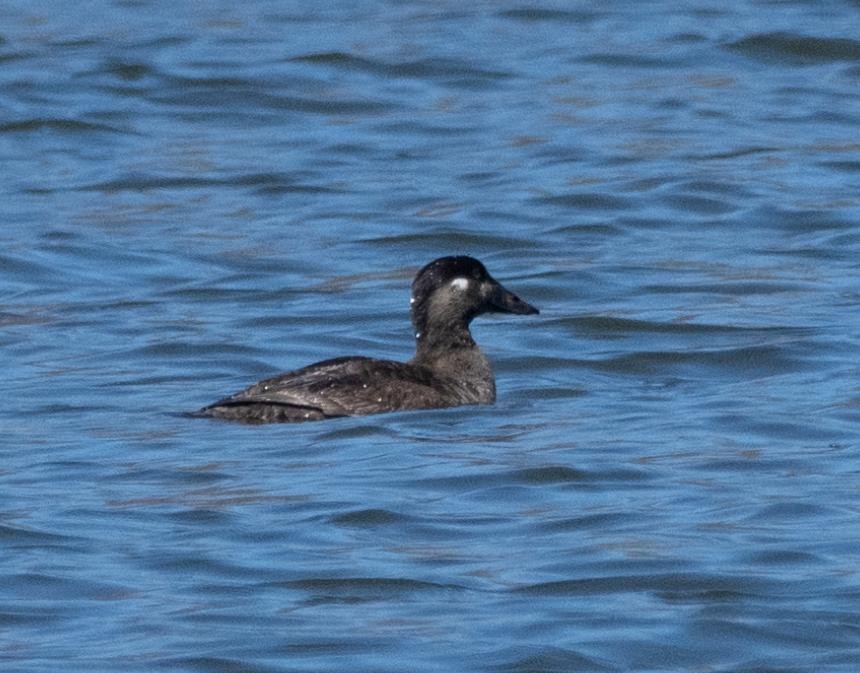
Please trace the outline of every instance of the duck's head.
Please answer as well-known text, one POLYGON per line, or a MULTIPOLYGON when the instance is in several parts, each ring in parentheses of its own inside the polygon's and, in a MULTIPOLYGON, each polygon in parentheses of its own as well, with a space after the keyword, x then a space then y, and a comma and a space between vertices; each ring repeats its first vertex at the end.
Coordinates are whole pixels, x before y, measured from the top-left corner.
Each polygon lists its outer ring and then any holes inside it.
POLYGON ((449 333, 453 337, 464 330, 468 333, 468 325, 474 317, 483 313, 496 312, 528 315, 539 313, 538 309, 524 301, 504 287, 489 274, 481 262, 469 256, 451 256, 437 259, 423 267, 417 274, 412 285, 411 314, 418 341, 432 336, 435 340, 449 333))

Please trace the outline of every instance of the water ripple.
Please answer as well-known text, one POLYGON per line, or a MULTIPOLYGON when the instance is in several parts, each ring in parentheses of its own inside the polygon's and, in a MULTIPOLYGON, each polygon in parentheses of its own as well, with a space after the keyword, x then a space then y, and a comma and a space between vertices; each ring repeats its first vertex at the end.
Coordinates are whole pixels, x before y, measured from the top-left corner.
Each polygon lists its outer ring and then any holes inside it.
POLYGON ((333 600, 342 600, 348 598, 363 600, 389 600, 392 594, 402 596, 418 592, 439 591, 447 591, 464 588, 456 585, 447 585, 407 578, 369 577, 347 577, 343 578, 308 578, 277 582, 270 585, 275 587, 302 591, 313 595, 316 602, 322 599, 333 600))
POLYGON ((81 134, 102 133, 129 134, 128 130, 102 123, 98 123, 69 118, 55 118, 35 117, 0 124, 0 133, 21 133, 47 131, 75 135, 81 134))
POLYGON ((511 77, 509 73, 479 68, 472 63, 453 59, 444 59, 440 58, 415 61, 406 61, 390 63, 356 56, 341 52, 324 52, 307 54, 291 58, 290 61, 295 62, 329 66, 337 69, 354 70, 390 77, 441 78, 460 77, 479 78, 483 80, 496 80, 511 77))
POLYGON ((852 61, 860 61, 860 40, 830 37, 811 37, 789 32, 774 32, 757 34, 728 44, 729 48, 745 55, 768 61, 780 61, 788 60, 800 65, 807 65, 825 62, 852 61))
POLYGON ((660 592, 695 602, 706 596, 722 599, 726 596, 772 596, 785 589, 777 582, 755 577, 740 577, 691 573, 675 573, 663 574, 653 573, 646 575, 624 575, 552 581, 518 587, 513 591, 537 595, 559 596, 643 592, 660 592))
POLYGON ((104 182, 80 185, 72 189, 80 191, 93 191, 114 192, 126 190, 137 191, 168 189, 202 189, 215 187, 254 188, 261 194, 300 193, 337 193, 344 190, 334 186, 306 184, 301 174, 292 175, 269 173, 238 175, 227 177, 158 176, 144 175, 130 175, 104 182))
POLYGON ((595 20, 605 15, 595 11, 583 10, 563 10, 528 6, 499 11, 498 16, 519 21, 530 22, 543 21, 565 23, 587 23, 595 20))
POLYGON ((734 379, 744 380, 777 375, 800 371, 807 366, 801 358, 791 356, 784 347, 763 345, 705 351, 683 352, 650 352, 644 351, 614 356, 601 360, 596 366, 605 371, 632 374, 659 374, 664 376, 695 372, 707 369, 710 375, 719 374, 734 379))

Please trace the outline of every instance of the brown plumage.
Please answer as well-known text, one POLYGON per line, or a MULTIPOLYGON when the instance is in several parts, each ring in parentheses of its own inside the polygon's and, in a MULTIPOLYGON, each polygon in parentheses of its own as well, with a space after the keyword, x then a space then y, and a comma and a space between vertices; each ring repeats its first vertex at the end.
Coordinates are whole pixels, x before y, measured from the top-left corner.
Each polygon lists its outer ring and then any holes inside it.
POLYGON ((495 402, 495 384, 491 365, 472 338, 469 327, 472 318, 486 312, 503 312, 519 314, 535 314, 539 311, 507 290, 491 277, 482 264, 472 257, 457 256, 437 259, 419 270, 412 286, 411 312, 416 334, 416 355, 407 363, 356 356, 326 360, 265 380, 202 409, 193 415, 252 423, 309 421, 351 415, 362 415, 408 409, 425 409, 471 404, 489 404, 495 402))

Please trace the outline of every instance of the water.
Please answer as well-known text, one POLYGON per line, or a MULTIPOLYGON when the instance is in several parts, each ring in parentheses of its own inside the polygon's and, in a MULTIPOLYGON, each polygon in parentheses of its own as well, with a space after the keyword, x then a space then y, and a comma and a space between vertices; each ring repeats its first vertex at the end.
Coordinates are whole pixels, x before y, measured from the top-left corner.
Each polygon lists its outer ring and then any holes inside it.
POLYGON ((92 1, 79 3, 13 2, 0 7, 0 341, 6 392, 0 415, 0 660, 4 671, 562 671, 855 672, 860 658, 860 503, 858 499, 860 178, 860 13, 855 2, 528 3, 518 2, 169 3, 92 1), (484 317, 474 333, 497 367, 496 406, 395 414, 296 426, 241 427, 180 416, 267 375, 344 353, 409 358, 408 285, 416 268, 437 256, 464 253, 480 257, 496 277, 543 311, 536 317, 484 317))

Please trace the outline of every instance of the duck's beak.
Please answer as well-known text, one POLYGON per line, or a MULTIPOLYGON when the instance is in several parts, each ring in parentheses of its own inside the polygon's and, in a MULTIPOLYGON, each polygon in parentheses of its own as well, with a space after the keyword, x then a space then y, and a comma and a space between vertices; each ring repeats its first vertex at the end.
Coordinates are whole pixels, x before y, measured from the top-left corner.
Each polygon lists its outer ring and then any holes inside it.
POLYGON ((527 315, 538 314, 539 310, 535 307, 524 301, 516 295, 508 290, 495 280, 491 280, 492 285, 488 292, 487 301, 488 311, 527 315))

